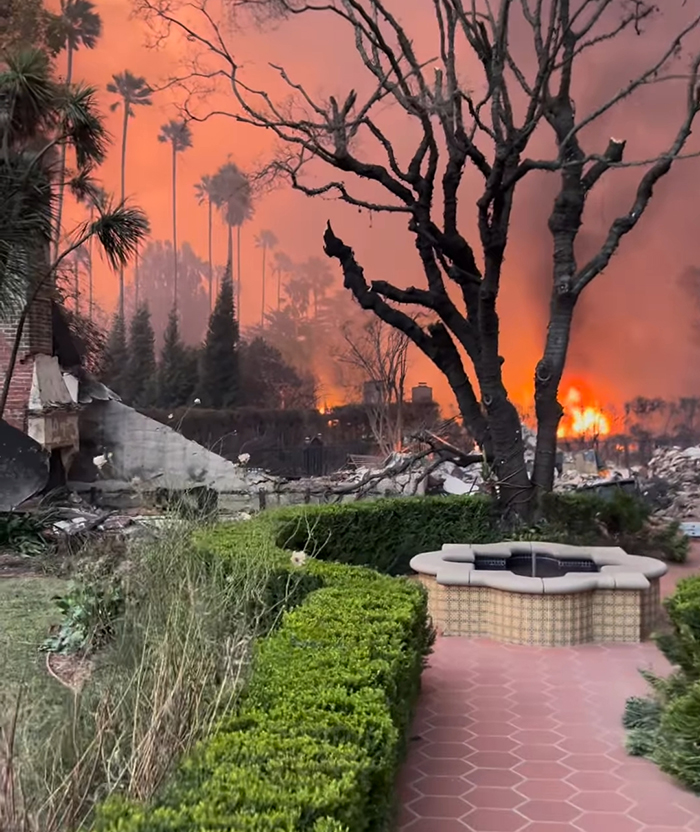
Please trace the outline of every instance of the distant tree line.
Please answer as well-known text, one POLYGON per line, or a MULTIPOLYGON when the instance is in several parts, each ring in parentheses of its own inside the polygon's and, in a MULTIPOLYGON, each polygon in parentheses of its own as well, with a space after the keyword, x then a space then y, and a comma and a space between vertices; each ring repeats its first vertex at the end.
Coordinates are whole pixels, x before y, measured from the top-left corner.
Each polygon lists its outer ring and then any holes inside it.
POLYGON ((163 335, 162 346, 158 355, 150 309, 145 301, 138 306, 129 323, 117 313, 104 349, 100 377, 125 403, 141 409, 154 408, 173 409, 197 404, 210 409, 226 409, 245 406, 274 409, 315 407, 314 379, 302 376, 284 360, 280 352, 259 336, 248 342, 241 341, 238 321, 234 307, 234 289, 230 264, 224 274, 203 342, 197 347, 187 345, 182 339, 179 312, 172 307, 163 335))

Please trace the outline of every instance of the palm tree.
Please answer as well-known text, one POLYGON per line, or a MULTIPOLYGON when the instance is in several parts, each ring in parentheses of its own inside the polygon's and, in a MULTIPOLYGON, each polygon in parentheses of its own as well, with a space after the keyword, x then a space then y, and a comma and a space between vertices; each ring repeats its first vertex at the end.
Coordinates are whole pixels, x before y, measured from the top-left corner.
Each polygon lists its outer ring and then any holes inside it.
POLYGON ((295 269, 295 265, 290 257, 284 252, 280 251, 276 251, 274 255, 275 268, 277 275, 277 311, 281 310, 282 286, 282 276, 292 273, 295 269))
POLYGON ((325 295, 326 291, 333 284, 333 275, 326 259, 322 259, 318 257, 310 257, 304 263, 300 264, 299 269, 304 281, 308 286, 313 299, 314 317, 318 317, 318 303, 320 298, 325 295))
POLYGON ((213 301, 213 233, 212 214, 214 194, 213 179, 210 175, 203 175, 199 183, 195 184, 195 192, 197 200, 200 205, 206 202, 208 210, 208 274, 209 306, 211 312, 213 301))
MULTIPOLYGON (((66 84, 72 83, 74 53, 83 46, 88 49, 94 49, 102 33, 102 21, 91 0, 61 0, 59 14, 55 23, 57 33, 67 57, 66 84)), ((61 157, 59 171, 59 182, 54 257, 59 250, 62 224, 62 216, 67 145, 63 144, 61 151, 61 157)))
MULTIPOLYGON (((95 183, 91 183, 84 193, 78 195, 78 202, 89 204, 89 222, 91 226, 95 221, 98 208, 104 209, 109 201, 109 197, 104 188, 95 183)), ((93 237, 91 236, 88 242, 87 259, 89 288, 88 317, 92 321, 94 310, 94 304, 93 259, 93 237)))
POLYGON ((161 126, 161 131, 158 136, 158 141, 164 143, 170 143, 172 152, 172 224, 173 234, 172 238, 173 250, 173 273, 174 277, 173 292, 173 308, 177 311, 178 291, 178 261, 176 197, 177 193, 177 154, 184 151, 192 146, 192 136, 190 128, 186 121, 171 120, 166 124, 161 126))
POLYGON ((66 247, 54 258, 50 255, 55 222, 51 150, 67 142, 75 154, 78 172, 68 185, 78 195, 85 192, 87 173, 104 160, 107 140, 103 117, 97 109, 97 91, 93 88, 53 81, 49 58, 43 51, 32 49, 4 56, 0 73, 0 318, 14 321, 15 330, 0 399, 0 417, 4 413, 24 331, 30 311, 38 300, 49 296, 55 276, 69 258, 94 236, 99 240, 110 263, 114 268, 121 267, 132 257, 138 243, 148 232, 147 220, 141 210, 123 205, 98 207, 99 215, 93 223, 79 227, 67 237, 66 247))
POLYGON ((262 249, 262 290, 261 313, 261 328, 264 328, 265 312, 266 306, 265 302, 266 298, 266 252, 275 248, 278 243, 278 240, 273 232, 265 229, 260 232, 256 238, 256 246, 262 249))
MULTIPOLYGON (((121 155, 121 203, 125 202, 125 184, 126 162, 127 136, 129 118, 134 116, 136 106, 150 106, 152 102, 152 90, 144 78, 135 76, 130 71, 126 70, 121 73, 113 75, 113 82, 107 83, 107 91, 118 96, 119 100, 110 105, 110 110, 114 111, 121 105, 123 109, 123 117, 121 155)), ((124 267, 122 266, 119 273, 119 314, 124 318, 124 267)))
POLYGON ((237 228, 238 263, 237 286, 237 312, 240 317, 241 281, 241 270, 240 231, 242 224, 252 216, 252 188, 248 177, 232 162, 228 162, 221 167, 213 177, 212 184, 214 194, 213 199, 214 204, 220 209, 225 222, 228 228, 228 260, 233 265, 233 248, 232 233, 233 227, 237 228))
POLYGON ((89 246, 82 244, 73 250, 66 259, 69 263, 72 274, 73 284, 73 295, 74 307, 76 314, 80 314, 80 271, 84 268, 90 275, 92 266, 89 246))

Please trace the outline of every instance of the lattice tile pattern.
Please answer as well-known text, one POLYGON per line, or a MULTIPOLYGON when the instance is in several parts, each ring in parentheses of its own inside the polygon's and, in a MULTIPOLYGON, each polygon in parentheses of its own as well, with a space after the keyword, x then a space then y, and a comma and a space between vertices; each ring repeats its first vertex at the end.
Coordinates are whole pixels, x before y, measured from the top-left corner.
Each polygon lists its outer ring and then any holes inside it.
MULTIPOLYGON (((624 750, 621 717, 627 696, 644 694, 647 690, 637 668, 652 667, 660 673, 669 670, 653 644, 582 645, 555 649, 458 638, 440 638, 425 674, 421 702, 412 733, 409 756, 400 780, 401 811, 399 832, 675 832, 700 832, 700 799, 682 790, 646 761, 628 757, 624 750)), ((628 614, 631 603, 624 601, 615 614, 628 614)), ((575 617, 572 605, 566 613, 575 617)))

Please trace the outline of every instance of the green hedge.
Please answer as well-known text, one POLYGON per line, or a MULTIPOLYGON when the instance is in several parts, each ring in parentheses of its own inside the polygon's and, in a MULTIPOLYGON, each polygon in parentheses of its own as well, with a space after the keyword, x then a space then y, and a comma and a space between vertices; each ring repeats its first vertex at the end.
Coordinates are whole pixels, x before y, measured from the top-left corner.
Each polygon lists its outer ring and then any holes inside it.
MULTIPOLYGON (((101 808, 96 827, 101 832, 200 832, 220 829, 229 832, 376 832, 390 828, 395 781, 426 655, 432 644, 425 593, 414 582, 383 576, 370 570, 312 560, 294 567, 289 554, 273 546, 270 522, 262 519, 219 528, 199 536, 198 545, 217 558, 262 556, 276 559, 296 595, 308 594, 259 645, 248 690, 236 716, 226 719, 179 769, 169 787, 152 806, 144 807, 113 798, 101 808)), ((273 597, 288 589, 277 584, 273 597)))
POLYGON ((328 506, 310 506, 279 510, 271 514, 272 522, 277 523, 276 538, 279 547, 295 550, 305 550, 316 557, 341 563, 369 566, 385 574, 409 574, 409 560, 418 553, 440 549, 445 542, 494 542, 501 538, 493 502, 485 497, 423 497, 384 499, 328 506))
POLYGON ((660 678, 646 671, 642 673, 652 687, 652 695, 646 699, 635 697, 628 700, 623 720, 627 732, 627 748, 631 755, 648 757, 664 771, 700 795, 700 574, 681 579, 672 595, 664 600, 670 623, 670 631, 656 636, 656 643, 675 669, 668 678, 660 678))
POLYGON ((384 499, 327 506, 305 506, 271 512, 270 518, 276 525, 276 541, 280 547, 306 551, 323 560, 369 566, 385 574, 396 575, 410 574, 410 559, 421 552, 439 550, 445 542, 487 543, 513 539, 537 539, 584 545, 620 545, 632 553, 661 556, 673 561, 685 561, 689 541, 673 524, 651 530, 647 524, 649 512, 644 502, 619 490, 610 501, 593 494, 547 494, 543 500, 540 520, 531 527, 508 524, 499 518, 495 504, 486 497, 425 497, 384 499))

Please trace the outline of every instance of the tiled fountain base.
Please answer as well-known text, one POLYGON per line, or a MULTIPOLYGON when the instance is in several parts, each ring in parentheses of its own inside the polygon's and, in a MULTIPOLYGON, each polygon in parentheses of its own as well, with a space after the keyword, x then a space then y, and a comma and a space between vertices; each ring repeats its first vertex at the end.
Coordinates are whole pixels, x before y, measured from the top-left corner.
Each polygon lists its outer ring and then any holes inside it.
POLYGON ((491 641, 440 637, 424 676, 423 694, 413 729, 408 759, 401 777, 399 829, 414 832, 669 832, 680 830, 700 832, 700 799, 679 788, 647 761, 628 757, 624 750, 621 717, 627 696, 646 693, 646 685, 636 670, 643 666, 666 672, 665 661, 653 644, 586 645, 551 648, 506 645, 491 641))

